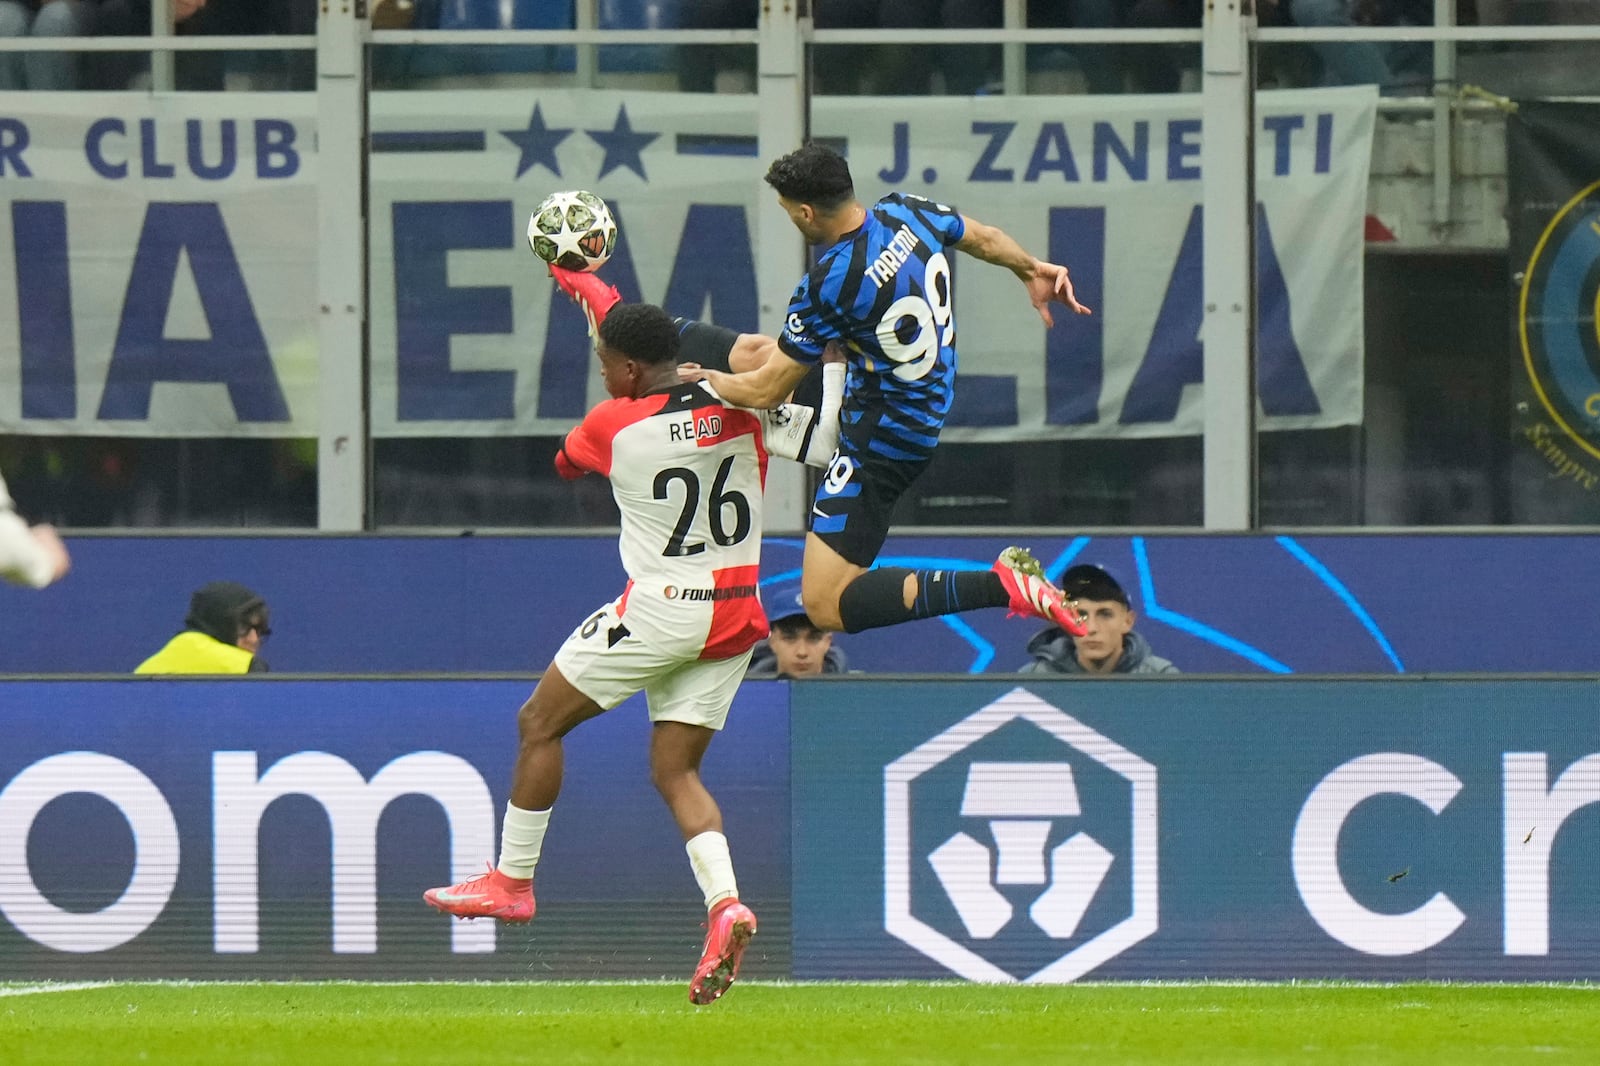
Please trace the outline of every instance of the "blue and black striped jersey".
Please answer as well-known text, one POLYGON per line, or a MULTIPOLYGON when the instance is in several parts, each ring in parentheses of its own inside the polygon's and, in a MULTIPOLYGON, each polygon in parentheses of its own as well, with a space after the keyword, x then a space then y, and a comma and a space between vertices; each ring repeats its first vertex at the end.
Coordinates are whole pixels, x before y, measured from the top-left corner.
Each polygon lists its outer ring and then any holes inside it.
POLYGON ((780 348, 801 363, 816 363, 828 341, 841 340, 849 354, 849 379, 841 418, 847 427, 871 418, 878 425, 867 448, 889 458, 921 459, 933 450, 951 403, 956 366, 955 323, 951 265, 944 249, 960 240, 966 231, 962 217, 953 207, 897 192, 868 207, 864 224, 825 250, 791 297, 780 348))

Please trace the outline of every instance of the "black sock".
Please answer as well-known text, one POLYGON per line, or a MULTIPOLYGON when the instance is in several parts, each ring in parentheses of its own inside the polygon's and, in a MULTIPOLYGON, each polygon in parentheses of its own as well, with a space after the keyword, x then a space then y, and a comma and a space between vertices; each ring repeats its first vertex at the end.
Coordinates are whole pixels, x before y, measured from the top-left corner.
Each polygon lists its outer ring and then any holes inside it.
POLYGON ((694 362, 707 369, 731 373, 730 360, 731 351, 740 334, 734 330, 707 323, 677 318, 676 322, 680 331, 678 361, 683 362, 694 362))
POLYGON ((847 634, 897 624, 902 622, 982 608, 1008 605, 1009 597, 998 575, 991 571, 914 570, 895 567, 884 567, 868 571, 847 585, 840 597, 839 609, 842 626, 847 634), (910 574, 917 578, 918 591, 910 609, 904 605, 904 581, 910 574))

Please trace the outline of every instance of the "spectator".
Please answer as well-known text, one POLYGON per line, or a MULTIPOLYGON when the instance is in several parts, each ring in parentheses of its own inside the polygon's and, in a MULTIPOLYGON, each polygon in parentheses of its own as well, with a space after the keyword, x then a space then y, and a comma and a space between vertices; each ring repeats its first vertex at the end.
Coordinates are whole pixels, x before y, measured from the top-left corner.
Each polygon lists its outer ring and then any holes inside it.
MULTIPOLYGON (((1185 71, 1190 71, 1195 81, 1190 88, 1198 90, 1201 71, 1201 47, 1197 44, 1139 44, 1127 46, 1117 54, 1124 57, 1132 90, 1141 93, 1174 93, 1182 91, 1185 71)), ((1257 49, 1257 88, 1303 86, 1319 79, 1318 60, 1310 49, 1301 44, 1263 45, 1257 49)), ((1123 11, 1123 25, 1136 29, 1200 28, 1203 24, 1204 0, 1117 0, 1123 11)), ((1277 0, 1257 0, 1256 11, 1258 23, 1263 28, 1289 25, 1286 7, 1277 0)))
POLYGON ((263 598, 249 588, 233 582, 220 581, 207 584, 193 594, 184 630, 135 669, 135 674, 241 674, 267 671, 268 665, 258 654, 262 644, 271 633, 268 608, 263 598))
MULTIPOLYGON (((1127 50, 1132 86, 1137 93, 1175 93, 1181 91, 1184 69, 1200 70, 1201 62, 1199 45, 1173 44, 1145 44, 1128 46, 1127 50)), ((1202 25, 1203 18, 1203 0, 1134 0, 1125 19, 1129 27, 1139 29, 1194 28, 1202 25)))
MULTIPOLYGON (((1323 85, 1376 84, 1384 94, 1419 93, 1431 80, 1431 49, 1426 43, 1398 42, 1383 44, 1370 41, 1316 42, 1312 47, 1322 64, 1323 85)), ((1332 27, 1432 25, 1431 0, 1289 0, 1289 15, 1297 25, 1308 28, 1332 27)))
MULTIPOLYGON (((30 37, 34 38, 86 36, 92 32, 92 10, 87 0, 0 0, 0 37, 30 37)), ((70 90, 78 87, 78 56, 73 52, 0 52, 0 91, 33 90, 70 90)))
MULTIPOLYGON (((853 64, 870 67, 869 91, 884 94, 924 94, 930 91, 929 76, 935 68, 942 70, 946 94, 969 95, 988 90, 1001 80, 1001 49, 995 46, 980 47, 963 44, 954 46, 923 46, 882 49, 869 63, 853 64)), ((1004 23, 1003 0, 885 0, 863 3, 858 0, 813 0, 818 28, 1001 28, 1004 23)), ((1110 28, 1119 24, 1120 9, 1128 0, 1029 0, 1026 10, 1026 28, 1110 28)), ((1116 46, 1074 46, 1067 50, 1081 71, 1090 93, 1121 92, 1122 72, 1116 61, 1116 46)), ((1031 46, 1027 57, 1030 70, 1058 47, 1031 46)))
MULTIPOLYGON (((710 92, 718 90, 718 76, 725 72, 753 91, 755 81, 754 50, 750 48, 712 45, 686 45, 678 49, 679 87, 684 92, 710 92)), ((679 17, 681 27, 687 29, 754 29, 758 25, 758 0, 682 0, 679 17)))
MULTIPOLYGON (((99 36, 149 36, 153 26, 150 0, 101 0, 94 19, 94 33, 99 36)), ((176 88, 183 90, 222 90, 224 78, 224 55, 220 52, 177 52, 174 61, 176 88)), ((93 65, 92 88, 115 91, 130 87, 130 82, 148 66, 148 55, 132 51, 102 54, 93 65)), ((227 33, 220 15, 222 0, 216 8, 208 6, 207 0, 172 0, 174 30, 181 35, 203 35, 227 33)))
MULTIPOLYGON (((829 45, 815 64, 818 91, 825 94, 925 95, 934 90, 933 71, 942 70, 945 93, 968 96, 987 89, 1000 79, 1000 48, 964 44, 952 46, 915 45, 911 46, 829 45)), ((1003 0, 812 0, 813 25, 818 29, 935 29, 1000 28, 1003 24, 1003 0)), ((1031 28, 1109 28, 1119 24, 1119 11, 1131 0, 1028 0, 1026 25, 1031 28)), ((758 0, 684 0, 679 21, 682 28, 725 29, 751 28, 757 25, 758 0)), ((680 52, 680 87, 686 91, 713 91, 719 69, 738 69, 754 76, 748 59, 740 63, 727 59, 735 50, 717 46, 690 46, 680 52)), ((1114 60, 1117 46, 1086 46, 1070 49, 1092 92, 1120 92, 1122 75, 1114 60)), ((1057 51, 1054 45, 1030 49, 1030 66, 1038 57, 1037 53, 1057 51)))
POLYGON ((746 675, 747 679, 793 678, 848 672, 844 651, 833 644, 833 634, 815 626, 803 610, 799 583, 784 586, 766 597, 771 606, 769 637, 756 645, 746 675))
POLYGON ((1025 673, 1097 674, 1132 674, 1179 673, 1170 661, 1154 654, 1145 638, 1133 629, 1136 618, 1123 587, 1103 568, 1092 564, 1081 564, 1068 569, 1062 580, 1062 592, 1074 601, 1086 620, 1087 630, 1082 637, 1071 637, 1056 625, 1038 632, 1026 645, 1032 660, 1019 670, 1025 673))
MULTIPOLYGON (((317 6, 314 0, 173 0, 172 9, 176 32, 181 35, 308 35, 317 33, 317 6)), ((93 33, 102 36, 149 36, 153 24, 150 0, 101 0, 95 14, 93 33)), ((227 53, 222 50, 175 53, 176 89, 217 92, 225 88, 227 53)), ((302 49, 267 57, 274 68, 256 88, 313 89, 314 55, 302 49)), ((117 90, 127 88, 131 79, 147 65, 146 55, 130 53, 104 53, 94 65, 96 89, 117 90)))
POLYGON ((43 588, 64 576, 70 568, 70 559, 66 549, 53 527, 46 525, 29 526, 16 512, 4 480, 0 477, 0 576, 10 581, 36 588, 43 588))
MULTIPOLYGON (((813 65, 819 93, 849 95, 862 92, 895 95, 923 95, 930 91, 934 58, 944 52, 931 46, 888 48, 880 46, 826 45, 813 65)), ((942 9, 961 4, 965 0, 812 0, 813 24, 819 29, 939 28, 942 9)), ((717 88, 718 75, 725 72, 754 86, 753 49, 708 45, 683 47, 679 53, 679 84, 682 91, 709 92, 717 88)), ((683 0, 679 17, 680 27, 699 29, 749 29, 758 26, 758 0, 683 0)))

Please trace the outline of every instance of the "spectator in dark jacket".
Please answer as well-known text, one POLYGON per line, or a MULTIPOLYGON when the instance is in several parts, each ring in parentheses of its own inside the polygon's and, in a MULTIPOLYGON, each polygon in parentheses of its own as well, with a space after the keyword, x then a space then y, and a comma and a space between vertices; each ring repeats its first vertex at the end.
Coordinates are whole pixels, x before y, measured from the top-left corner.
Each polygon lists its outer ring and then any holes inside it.
POLYGON ((833 644, 833 634, 817 628, 805 613, 801 604, 799 584, 781 586, 775 593, 763 593, 763 599, 769 609, 770 637, 756 645, 745 677, 749 679, 790 678, 848 672, 844 651, 833 644))
POLYGON ((1085 616, 1088 629, 1083 637, 1072 637, 1054 625, 1036 634, 1026 646, 1032 659, 1019 670, 1025 673, 1096 674, 1175 674, 1179 671, 1170 661, 1154 654, 1145 638, 1133 630, 1136 617, 1123 588, 1103 567, 1084 563, 1066 570, 1060 587, 1085 616))

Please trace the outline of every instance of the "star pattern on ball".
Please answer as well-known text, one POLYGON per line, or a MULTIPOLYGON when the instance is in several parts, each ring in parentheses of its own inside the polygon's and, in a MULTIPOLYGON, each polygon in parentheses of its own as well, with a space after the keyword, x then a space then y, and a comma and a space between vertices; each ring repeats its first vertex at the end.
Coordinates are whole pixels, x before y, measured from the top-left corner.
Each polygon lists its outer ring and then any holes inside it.
POLYGON ((540 107, 536 102, 527 128, 520 130, 500 131, 502 135, 519 147, 520 153, 515 178, 519 178, 534 166, 543 166, 559 178, 561 173, 555 150, 557 146, 573 132, 572 128, 553 128, 546 125, 540 107))
POLYGON ((625 105, 619 105, 619 110, 613 127, 609 130, 586 130, 587 135, 604 149, 604 156, 598 178, 603 178, 614 169, 625 166, 644 180, 648 181, 641 155, 643 149, 659 137, 659 133, 643 133, 634 131, 627 114, 625 105))

